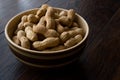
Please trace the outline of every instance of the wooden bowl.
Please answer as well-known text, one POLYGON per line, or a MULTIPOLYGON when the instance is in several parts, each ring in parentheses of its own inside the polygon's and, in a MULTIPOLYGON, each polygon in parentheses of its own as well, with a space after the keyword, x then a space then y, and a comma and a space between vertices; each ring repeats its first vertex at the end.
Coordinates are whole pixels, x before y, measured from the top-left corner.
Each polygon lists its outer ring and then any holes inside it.
MULTIPOLYGON (((86 40, 88 36, 89 30, 88 24, 87 23, 80 15, 76 13, 76 17, 75 17, 79 24, 83 29, 85 33, 84 38, 77 44, 76 45, 66 49, 57 51, 49 51, 51 52, 46 51, 42 52, 44 51, 38 51, 26 49, 14 43, 11 38, 12 38, 13 34, 16 29, 18 24, 19 24, 20 21, 22 16, 25 15, 27 15, 31 13, 34 14, 37 12, 38 8, 34 8, 36 9, 31 9, 20 13, 15 16, 11 19, 10 19, 5 28, 5 36, 8 42, 8 44, 11 50, 17 59, 21 62, 25 64, 33 67, 44 68, 51 68, 64 66, 73 62, 77 60, 78 58, 79 60, 79 57, 81 53, 82 52, 80 52, 85 45, 86 40)), ((65 10, 67 9, 58 8, 57 9, 61 10, 65 10)))

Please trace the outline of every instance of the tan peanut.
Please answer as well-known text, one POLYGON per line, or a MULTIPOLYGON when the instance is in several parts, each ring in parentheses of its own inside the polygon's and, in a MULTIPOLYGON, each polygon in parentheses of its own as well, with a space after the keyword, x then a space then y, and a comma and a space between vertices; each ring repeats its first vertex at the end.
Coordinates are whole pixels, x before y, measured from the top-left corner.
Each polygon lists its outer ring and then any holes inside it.
POLYGON ((73 38, 71 38, 64 43, 65 46, 67 47, 71 47, 78 43, 82 40, 82 35, 79 34, 77 35, 73 38))
POLYGON ((70 37, 74 37, 79 34, 83 34, 83 29, 81 28, 75 28, 77 29, 69 30, 68 33, 72 36, 70 37))
POLYGON ((33 29, 33 31, 40 34, 44 34, 47 30, 45 26, 43 25, 37 25, 35 26, 34 24, 33 29))
POLYGON ((78 34, 84 35, 84 33, 83 28, 76 28, 74 31, 78 34))
POLYGON ((30 49, 30 43, 28 39, 29 38, 27 38, 24 36, 23 35, 20 39, 21 45, 21 47, 25 48, 30 49))
POLYGON ((51 29, 55 29, 55 20, 52 18, 48 17, 47 19, 46 17, 46 28, 51 29))
POLYGON ((37 16, 39 16, 39 18, 40 18, 45 15, 46 11, 47 10, 41 9, 40 8, 37 12, 37 16))
POLYGON ((67 11, 61 11, 59 14, 60 18, 62 16, 67 16, 67 11))
POLYGON ((53 15, 55 11, 53 7, 48 7, 45 17, 46 21, 46 28, 51 29, 55 29, 55 20, 52 18, 54 18, 53 15))
POLYGON ((49 6, 48 4, 44 4, 40 7, 43 9, 46 9, 46 11, 49 6))
POLYGON ((18 25, 17 29, 20 30, 24 30, 25 26, 24 28, 24 22, 20 22, 18 25))
POLYGON ((71 47, 75 45, 76 43, 76 39, 75 38, 71 38, 65 42, 64 45, 67 47, 71 47))
POLYGON ((12 41, 18 45, 20 44, 20 42, 18 38, 16 37, 18 36, 13 36, 12 40, 14 40, 12 41))
POLYGON ((54 9, 53 7, 48 7, 47 10, 45 17, 48 18, 49 16, 51 19, 54 15, 55 10, 54 9))
POLYGON ((67 18, 71 20, 72 22, 74 20, 75 16, 75 11, 73 9, 69 9, 71 10, 68 10, 67 18))
POLYGON ((61 33, 65 31, 64 27, 62 25, 58 24, 57 27, 57 32, 61 33))
POLYGON ((72 9, 70 9, 69 11, 68 9, 67 16, 62 16, 59 18, 59 22, 63 25, 70 27, 71 27, 72 24, 75 16, 75 11, 72 9))
POLYGON ((47 10, 48 6, 49 5, 45 4, 43 5, 42 5, 40 9, 37 11, 36 15, 40 17, 38 18, 40 18, 45 15, 45 14, 47 10))
POLYGON ((79 43, 82 39, 82 35, 80 34, 76 35, 74 38, 76 39, 76 43, 79 43))
POLYGON ((24 28, 24 22, 20 22, 17 27, 17 28, 14 33, 14 34, 18 34, 16 33, 20 30, 24 30, 25 26, 24 28))
POLYGON ((23 17, 22 15, 21 22, 27 22, 28 20, 27 19, 27 15, 24 15, 23 17))
POLYGON ((45 17, 44 16, 42 17, 41 18, 39 22, 36 26, 34 24, 33 29, 34 32, 44 34, 46 31, 47 30, 45 26, 45 17))
POLYGON ((69 33, 67 32, 63 32, 62 34, 61 32, 60 38, 63 43, 65 42, 71 37, 69 33))
POLYGON ((17 38, 20 40, 21 37, 26 35, 24 31, 23 30, 19 30, 17 33, 17 38))
POLYGON ((27 18, 28 22, 33 23, 38 23, 39 19, 38 17, 33 14, 29 14, 27 18))
POLYGON ((31 26, 32 28, 34 24, 29 22, 25 22, 24 25, 24 27, 31 26))
POLYGON ((58 45, 59 45, 60 41, 59 42, 59 38, 50 37, 48 38, 47 38, 42 41, 37 41, 33 42, 33 47, 37 50, 43 50, 47 48, 54 47, 58 45))
POLYGON ((36 33, 34 32, 33 31, 31 27, 29 26, 25 28, 26 37, 31 41, 35 41, 38 40, 38 37, 36 33))
POLYGON ((71 22, 67 17, 68 16, 61 16, 59 19, 60 24, 65 25, 63 26, 67 26, 72 23, 71 22))
POLYGON ((56 29, 58 33, 61 33, 65 31, 64 27, 56 20, 56 26, 57 28, 56 29))
POLYGON ((59 34, 56 30, 52 29, 48 29, 43 35, 46 37, 58 37, 59 35, 59 34))
POLYGON ((75 37, 78 33, 73 30, 72 30, 68 31, 68 32, 71 37, 75 37))
POLYGON ((45 16, 42 16, 38 24, 39 25, 47 26, 46 25, 45 16))

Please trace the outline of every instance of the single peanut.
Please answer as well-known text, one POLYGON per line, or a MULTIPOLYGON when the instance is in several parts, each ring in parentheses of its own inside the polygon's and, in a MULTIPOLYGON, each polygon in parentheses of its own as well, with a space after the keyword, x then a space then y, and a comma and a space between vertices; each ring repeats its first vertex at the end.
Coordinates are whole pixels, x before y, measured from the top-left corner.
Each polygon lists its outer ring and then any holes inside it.
POLYGON ((65 42, 71 37, 69 33, 67 32, 63 32, 62 34, 61 32, 60 38, 63 43, 65 42))
POLYGON ((82 35, 79 34, 77 35, 73 38, 71 38, 64 43, 65 46, 67 47, 71 47, 78 43, 82 40, 82 35))
POLYGON ((77 34, 81 34, 83 37, 84 33, 83 28, 77 28, 74 30, 77 34))
POLYGON ((71 47, 75 45, 76 43, 76 39, 75 38, 71 38, 65 42, 64 45, 67 47, 71 47))
POLYGON ((75 11, 73 9, 69 9, 71 10, 68 10, 67 18, 71 20, 72 22, 74 20, 75 16, 75 11))
POLYGON ((40 9, 37 11, 36 15, 40 17, 38 18, 40 18, 45 15, 45 14, 47 10, 48 6, 49 5, 45 4, 43 5, 42 5, 40 9))
POLYGON ((22 15, 21 22, 27 22, 28 20, 27 19, 27 15, 24 15, 23 17, 22 15))
POLYGON ((35 41, 38 40, 38 37, 36 33, 34 32, 33 31, 31 27, 29 26, 25 28, 26 37, 31 41, 35 41))
POLYGON ((79 34, 83 34, 83 29, 81 28, 75 28, 77 29, 69 30, 68 33, 72 36, 70 37, 74 37, 79 34))
POLYGON ((71 27, 72 24, 74 20, 75 15, 75 11, 72 9, 70 9, 69 11, 68 9, 67 16, 62 16, 59 18, 59 22, 63 25, 70 27, 71 27))
POLYGON ((68 31, 68 32, 71 37, 75 37, 78 33, 73 30, 72 30, 68 31))
POLYGON ((50 37, 48 38, 47 38, 42 41, 37 41, 33 42, 33 47, 37 50, 43 50, 47 48, 54 47, 58 45, 59 45, 60 41, 59 42, 59 38, 50 37))
POLYGON ((45 17, 47 18, 50 17, 48 18, 53 18, 55 11, 53 7, 48 7, 47 10, 45 17))
POLYGON ((30 49, 30 43, 28 39, 24 36, 23 35, 20 39, 21 45, 21 47, 28 49, 30 49))
POLYGON ((45 26, 43 25, 37 25, 35 26, 34 24, 33 29, 33 31, 40 34, 44 34, 47 30, 45 26))
POLYGON ((34 24, 33 28, 33 31, 37 33, 44 34, 46 31, 47 30, 45 26, 45 17, 44 16, 42 17, 41 18, 39 22, 36 26, 34 24))
POLYGON ((56 29, 58 33, 61 33, 65 31, 64 27, 56 20, 56 26, 57 28, 56 29))
POLYGON ((29 14, 27 18, 28 22, 33 23, 38 23, 39 20, 38 17, 37 17, 33 14, 29 14))
POLYGON ((59 19, 60 24, 64 25, 65 26, 69 26, 67 25, 71 24, 70 18, 69 20, 67 17, 68 16, 61 16, 59 19))
POLYGON ((17 38, 20 40, 21 37, 26 35, 26 34, 23 30, 19 30, 17 33, 17 38))
POLYGON ((45 33, 42 34, 46 37, 58 37, 59 35, 59 34, 56 30, 52 29, 48 29, 45 33))
POLYGON ((47 4, 43 4, 41 7, 41 9, 43 9, 48 10, 46 9, 50 6, 47 4))
POLYGON ((25 26, 24 28, 24 22, 20 22, 17 27, 17 28, 14 33, 14 34, 18 34, 16 33, 20 30, 24 30, 25 26))
POLYGON ((16 37, 18 36, 13 36, 12 40, 14 40, 12 41, 18 45, 20 44, 20 42, 18 38, 16 37))
POLYGON ((17 29, 20 30, 24 30, 25 26, 24 28, 24 22, 20 22, 18 25, 17 29))
POLYGON ((39 16, 39 18, 40 18, 45 15, 46 11, 47 10, 41 9, 40 8, 37 12, 37 16, 39 16))
POLYGON ((52 18, 48 17, 47 19, 46 17, 46 28, 49 29, 55 29, 55 20, 52 18))
POLYGON ((76 39, 76 43, 78 43, 83 39, 81 34, 79 34, 74 37, 76 39))
POLYGON ((54 12, 55 12, 53 7, 48 7, 45 17, 46 21, 46 28, 51 29, 55 29, 55 20, 53 19, 54 17, 53 16, 54 12))
POLYGON ((64 27, 62 25, 58 24, 57 27, 57 32, 61 33, 65 31, 64 27))
POLYGON ((46 26, 45 16, 42 16, 38 24, 36 25, 41 25, 46 26))

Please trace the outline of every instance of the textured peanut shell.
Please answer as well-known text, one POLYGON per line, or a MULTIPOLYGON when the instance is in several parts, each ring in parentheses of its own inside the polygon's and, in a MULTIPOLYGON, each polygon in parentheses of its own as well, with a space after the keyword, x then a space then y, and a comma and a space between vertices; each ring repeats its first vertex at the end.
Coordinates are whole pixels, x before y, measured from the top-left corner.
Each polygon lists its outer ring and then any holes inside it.
POLYGON ((48 38, 47 38, 42 41, 36 41, 33 43, 33 47, 37 50, 43 50, 47 48, 54 47, 58 45, 59 45, 59 41, 60 43, 59 38, 50 37, 48 38))

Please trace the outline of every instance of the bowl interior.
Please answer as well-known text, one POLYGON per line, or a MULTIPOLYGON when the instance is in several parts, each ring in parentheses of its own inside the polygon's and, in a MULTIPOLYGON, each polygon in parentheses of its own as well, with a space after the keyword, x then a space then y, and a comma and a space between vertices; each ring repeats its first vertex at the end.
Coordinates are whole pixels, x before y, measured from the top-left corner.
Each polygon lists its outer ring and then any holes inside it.
MULTIPOLYGON (((78 20, 78 23, 83 29, 85 33, 84 38, 81 40, 83 41, 81 41, 77 44, 76 45, 69 48, 57 51, 50 51, 48 52, 47 50, 47 52, 31 50, 23 48, 18 45, 17 45, 13 42, 11 38, 12 38, 13 34, 16 29, 18 24, 19 24, 20 21, 22 16, 25 15, 32 14, 30 13, 35 14, 36 14, 36 13, 38 9, 39 8, 34 8, 36 9, 32 9, 22 12, 15 16, 11 19, 10 19, 5 28, 5 35, 9 43, 18 48, 29 52, 38 53, 55 53, 64 51, 69 50, 78 46, 85 41, 88 35, 89 31, 88 25, 86 21, 79 15, 76 13, 76 18, 75 16, 76 20, 77 22, 78 20)), ((63 10, 67 10, 65 9, 58 8, 56 9, 63 10)))

